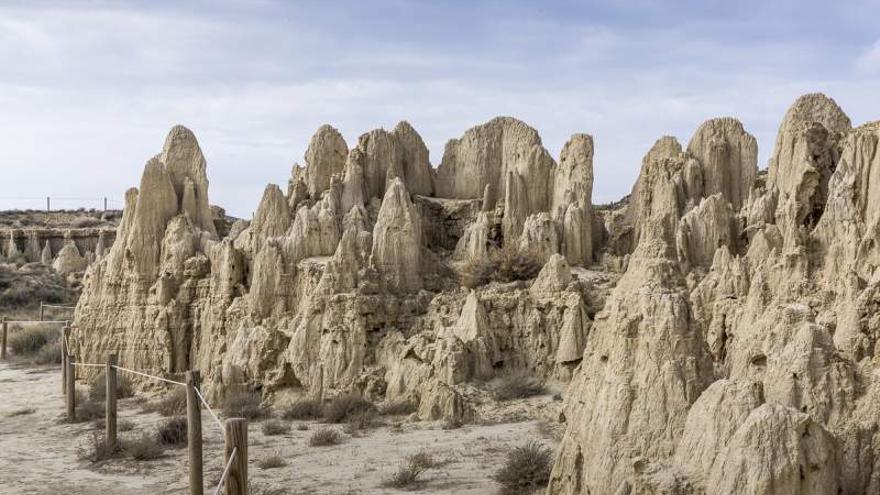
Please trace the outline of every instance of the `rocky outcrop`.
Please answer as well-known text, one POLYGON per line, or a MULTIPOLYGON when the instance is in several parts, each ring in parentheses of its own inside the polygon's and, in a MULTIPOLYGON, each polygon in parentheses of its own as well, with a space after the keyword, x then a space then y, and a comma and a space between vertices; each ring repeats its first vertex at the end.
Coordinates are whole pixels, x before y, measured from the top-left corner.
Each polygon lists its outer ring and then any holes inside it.
POLYGON ((63 276, 66 276, 77 272, 81 272, 85 270, 88 264, 86 258, 81 255, 73 242, 64 246, 53 261, 52 266, 55 271, 63 276))
MULTIPOLYGON (((188 133, 175 129, 165 152, 148 163, 139 190, 129 190, 117 241, 87 269, 76 317, 73 351, 85 359, 99 359, 112 348, 129 367, 173 373, 195 367, 203 370, 204 390, 215 401, 233 386, 261 390, 266 401, 356 392, 376 401, 413 401, 417 417, 472 419, 494 406, 481 383, 514 371, 567 386, 561 417, 566 427, 547 490, 549 494, 642 493, 863 494, 880 490, 880 459, 876 349, 880 340, 878 190, 880 123, 851 128, 848 119, 828 97, 809 94, 796 102, 783 122, 767 175, 756 171, 756 141, 735 118, 711 119, 700 126, 685 151, 675 138, 663 137, 647 152, 630 197, 602 209, 591 207, 593 139, 575 133, 555 163, 532 128, 511 118, 496 118, 447 143, 440 167, 433 172, 425 145, 409 124, 367 132, 342 162, 344 144, 327 127, 312 141, 305 170, 295 167, 286 196, 278 186, 268 187, 252 222, 237 222, 222 240, 200 221, 205 164, 188 133)), ((14 249, 25 251, 34 243, 24 235, 14 249)))

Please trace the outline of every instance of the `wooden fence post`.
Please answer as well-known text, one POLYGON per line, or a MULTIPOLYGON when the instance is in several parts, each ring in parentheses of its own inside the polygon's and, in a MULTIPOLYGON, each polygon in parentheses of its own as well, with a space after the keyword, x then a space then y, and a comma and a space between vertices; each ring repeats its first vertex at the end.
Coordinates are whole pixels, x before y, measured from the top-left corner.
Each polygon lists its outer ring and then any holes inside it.
POLYGON ((233 451, 235 451, 235 457, 231 464, 225 483, 225 495, 248 495, 248 420, 244 418, 230 418, 225 421, 225 453, 224 460, 228 464, 233 451))
POLYGON ((68 361, 70 349, 69 350, 68 345, 70 330, 69 326, 65 325, 62 330, 62 341, 61 345, 62 349, 62 391, 63 395, 67 395, 67 383, 68 361))
POLYGON ((66 400, 68 421, 72 422, 75 421, 76 417, 75 409, 76 405, 75 380, 75 368, 74 370, 75 357, 71 355, 67 355, 67 374, 66 378, 67 388, 66 400))
POLYGON ((7 355, 7 340, 8 324, 5 317, 3 317, 2 320, 2 336, 0 336, 0 359, 6 360, 7 355))
POLYGON ((187 433, 188 439, 190 495, 204 495, 203 479, 202 427, 201 422, 201 403, 196 391, 200 384, 200 372, 196 370, 186 371, 187 411, 187 433))
POLYGON ((106 444, 108 449, 113 450, 117 443, 117 371, 116 367, 117 361, 117 355, 112 353, 107 356, 105 372, 106 392, 105 424, 106 428, 106 444))
POLYGON ((41 300, 40 304, 39 315, 39 321, 43 321, 44 319, 44 310, 43 303, 41 300))

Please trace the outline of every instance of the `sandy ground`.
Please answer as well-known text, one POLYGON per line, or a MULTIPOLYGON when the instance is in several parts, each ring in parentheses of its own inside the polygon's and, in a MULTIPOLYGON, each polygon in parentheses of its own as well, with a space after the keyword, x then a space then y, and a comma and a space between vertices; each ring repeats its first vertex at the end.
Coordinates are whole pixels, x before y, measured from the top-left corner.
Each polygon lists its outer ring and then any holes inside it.
MULTIPOLYGON (((546 424, 536 420, 502 424, 466 425, 459 429, 445 430, 441 422, 412 422, 400 418, 387 420, 389 424, 355 437, 346 435, 343 444, 326 447, 310 447, 307 442, 313 430, 325 426, 314 422, 291 422, 291 433, 279 436, 263 436, 259 421, 249 427, 249 477, 255 488, 251 494, 382 494, 405 493, 458 494, 488 494, 497 492, 497 486, 488 478, 502 464, 507 449, 531 440, 539 440, 549 447, 556 448, 555 440, 546 431, 546 424), (422 485, 414 490, 405 492, 383 487, 382 482, 394 472, 407 455, 424 451, 443 461, 442 466, 428 472, 422 485), (256 462, 276 453, 288 461, 286 467, 261 469, 256 462)), ((0 494, 120 494, 187 494, 187 449, 168 450, 161 459, 139 462, 124 458, 97 463, 81 459, 79 449, 88 444, 95 429, 92 423, 67 424, 63 422, 64 406, 58 367, 35 368, 0 362, 0 494)), ((212 493, 222 468, 223 442, 220 429, 208 413, 203 413, 205 476, 206 493, 212 493)), ((134 425, 132 431, 120 433, 121 438, 152 431, 162 419, 154 413, 143 413, 135 398, 119 402, 120 421, 127 420, 134 425)))

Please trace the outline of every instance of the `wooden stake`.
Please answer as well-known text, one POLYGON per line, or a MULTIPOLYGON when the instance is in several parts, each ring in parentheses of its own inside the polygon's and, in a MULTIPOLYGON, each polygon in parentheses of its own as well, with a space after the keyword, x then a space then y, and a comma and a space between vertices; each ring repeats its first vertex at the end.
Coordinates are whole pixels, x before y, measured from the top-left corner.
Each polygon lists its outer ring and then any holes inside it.
POLYGON ((2 335, 0 335, 0 359, 6 360, 7 355, 7 340, 8 324, 4 316, 2 319, 2 335))
POLYGON ((105 371, 106 391, 105 425, 106 427, 106 446, 110 451, 114 450, 117 443, 117 370, 114 366, 118 363, 116 354, 108 354, 105 371))
POLYGON ((70 350, 67 345, 69 339, 70 329, 68 325, 62 328, 62 341, 61 345, 62 349, 62 394, 67 395, 67 383, 68 357, 70 350))
POLYGON ((201 404, 196 390, 200 385, 200 372, 196 370, 186 371, 187 411, 187 427, 189 458, 190 495, 204 495, 203 479, 202 427, 201 422, 201 404))
POLYGON ((74 422, 76 419, 76 415, 75 411, 76 405, 75 380, 75 368, 74 370, 75 357, 71 355, 67 355, 67 370, 66 379, 67 389, 66 393, 67 417, 70 422, 74 422))
POLYGON ((235 457, 231 464, 225 483, 225 495, 248 495, 248 420, 244 418, 230 418, 225 421, 225 454, 224 459, 227 464, 233 451, 235 451, 235 457))
POLYGON ((39 321, 43 321, 44 319, 44 310, 43 303, 41 300, 40 304, 39 315, 39 321))

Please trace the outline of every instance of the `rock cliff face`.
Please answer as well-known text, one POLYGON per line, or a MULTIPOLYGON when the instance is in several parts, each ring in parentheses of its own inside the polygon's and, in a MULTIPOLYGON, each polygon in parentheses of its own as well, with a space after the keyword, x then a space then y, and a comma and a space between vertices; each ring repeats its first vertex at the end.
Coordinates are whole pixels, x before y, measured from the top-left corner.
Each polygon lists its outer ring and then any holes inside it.
POLYGON ((700 125, 685 150, 674 137, 662 137, 647 153, 629 199, 610 209, 592 207, 594 142, 588 134, 573 134, 556 162, 543 146, 535 129, 506 116, 473 128, 448 143, 439 168, 432 169, 424 143, 409 123, 365 133, 351 150, 336 130, 324 125, 311 141, 303 168, 295 167, 286 193, 270 184, 251 223, 239 222, 224 237, 206 220, 207 184, 204 159, 191 132, 177 126, 160 154, 148 162, 139 189, 130 189, 115 244, 88 269, 77 313, 74 352, 90 360, 116 349, 130 366, 168 373, 200 368, 207 392, 215 399, 235 385, 261 390, 267 401, 354 391, 379 400, 416 402, 420 418, 474 418, 488 403, 486 382, 509 372, 522 372, 567 385, 561 418, 567 425, 547 494, 859 494, 880 492, 880 388, 877 375, 880 214, 880 122, 855 127, 831 98, 809 94, 797 100, 783 120, 767 174, 757 172, 757 142, 735 118, 717 118, 700 125))

